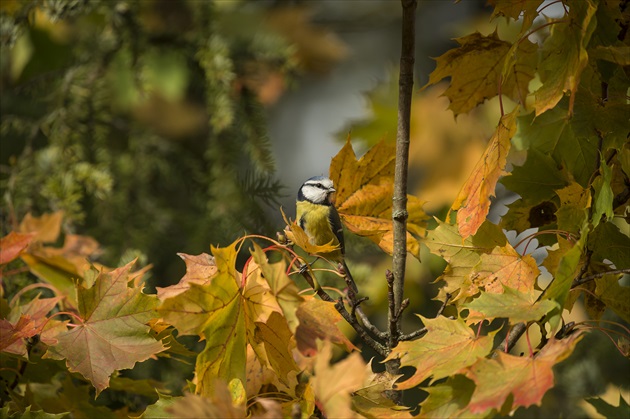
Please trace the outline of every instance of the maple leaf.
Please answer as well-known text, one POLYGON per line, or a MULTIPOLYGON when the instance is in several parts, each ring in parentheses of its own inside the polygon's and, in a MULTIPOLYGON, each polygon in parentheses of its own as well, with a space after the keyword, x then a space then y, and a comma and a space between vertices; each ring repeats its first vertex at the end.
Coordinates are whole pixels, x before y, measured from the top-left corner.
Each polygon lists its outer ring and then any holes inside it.
POLYGON ((420 404, 421 408, 418 418, 433 418, 438 419, 447 418, 467 418, 486 417, 486 415, 480 414, 473 414, 467 407, 475 387, 474 383, 469 379, 459 374, 448 378, 445 382, 429 387, 421 388, 429 394, 426 399, 420 404))
POLYGON ((263 343, 267 361, 271 367, 276 373, 280 381, 288 387, 289 383, 288 376, 293 372, 294 380, 299 370, 291 352, 295 345, 291 332, 288 327, 286 320, 278 312, 273 312, 266 322, 256 322, 255 340, 259 341, 263 343))
MULTIPOLYGON (((246 346, 248 342, 258 349, 257 355, 267 362, 268 358, 265 351, 281 356, 272 349, 278 346, 279 335, 270 332, 266 324, 273 313, 280 314, 282 310, 256 262, 252 260, 248 263, 246 272, 242 274, 236 270, 237 247, 239 240, 227 247, 211 249, 214 261, 205 256, 186 265, 192 272, 186 274, 184 283, 189 287, 181 293, 182 282, 162 290, 165 297, 158 309, 165 321, 175 326, 181 335, 197 335, 206 340, 206 346, 197 358, 196 365, 197 384, 196 393, 203 395, 213 394, 216 379, 228 381, 237 380, 244 384, 246 379, 246 346), (202 278, 202 284, 196 283, 199 272, 211 277, 202 278), (176 293, 170 291, 171 287, 175 287, 176 293), (212 269, 210 265, 216 265, 216 270, 212 269), (197 263, 205 258, 206 262, 197 263)), ((274 318, 273 323, 276 328, 281 320, 274 318)))
POLYGON ((38 330, 34 323, 28 315, 23 315, 13 324, 5 319, 0 319, 0 351, 12 353, 20 355, 26 355, 26 351, 24 345, 16 345, 23 339, 31 337, 38 333, 38 330))
POLYGON ((523 14, 523 19, 521 31, 521 34, 530 28, 538 14, 537 8, 543 3, 543 0, 489 0, 489 4, 493 5, 495 9, 492 14, 492 18, 499 16, 504 16, 516 20, 523 14))
POLYGON ((612 176, 612 168, 606 164, 606 159, 602 156, 600 163, 600 171, 601 175, 596 178, 593 182, 593 187, 595 191, 594 202, 594 208, 592 222, 595 228, 598 224, 604 215, 606 220, 610 220, 614 217, 613 208, 614 194, 611 186, 612 176))
POLYGON ((194 283, 198 285, 204 285, 208 283, 217 272, 217 267, 213 257, 207 253, 203 253, 199 255, 191 255, 183 253, 177 253, 183 259, 186 265, 186 273, 175 286, 163 287, 156 287, 158 298, 162 301, 180 294, 184 292, 190 288, 190 284, 194 283))
POLYGON ((357 418, 362 416, 352 410, 351 393, 360 388, 365 380, 366 371, 365 364, 359 353, 353 353, 341 361, 331 365, 332 351, 332 344, 328 340, 319 343, 318 355, 315 359, 314 369, 314 377, 311 381, 314 393, 321 406, 326 417, 337 418, 357 418))
POLYGON ((588 241, 588 248, 593 250, 592 259, 603 263, 604 260, 608 260, 614 264, 617 269, 626 269, 630 268, 630 238, 628 234, 624 234, 617 225, 611 222, 606 222, 599 225, 589 234, 588 241))
POLYGON ((618 315, 627 322, 630 321, 630 306, 628 303, 630 300, 630 287, 626 286, 621 286, 619 283, 619 277, 616 275, 607 275, 603 277, 595 279, 595 294, 606 306, 614 311, 618 315))
POLYGON ((481 254, 491 252, 496 246, 505 246, 506 242, 505 236, 499 227, 489 222, 483 223, 476 235, 463 239, 455 227, 438 220, 438 227, 428 233, 424 242, 431 252, 445 259, 449 265, 440 279, 446 281, 446 286, 440 289, 440 295, 447 293, 451 294, 454 301, 476 294, 477 290, 473 286, 472 281, 473 269, 481 262, 481 254))
POLYGON ((483 413, 493 408, 499 410, 509 395, 513 395, 513 408, 522 406, 526 407, 534 404, 540 405, 544 395, 554 384, 553 366, 565 359, 572 353, 576 343, 583 337, 579 332, 575 332, 567 338, 560 340, 552 339, 533 357, 518 357, 501 352, 497 352, 497 358, 487 359, 481 359, 465 371, 466 376, 474 381, 477 385, 470 401, 469 408, 473 413, 483 413), (499 380, 498 376, 504 378, 499 380))
MULTIPOLYGON (((369 150, 358 161, 348 138, 344 146, 331 162, 330 169, 330 178, 337 189, 335 205, 346 227, 353 233, 368 238, 377 244, 386 252, 391 255, 393 251, 392 201, 394 188, 395 147, 382 141, 369 150)), ((419 236, 423 234, 427 217, 422 208, 424 203, 412 195, 408 195, 407 209, 409 215, 407 221, 407 251, 419 259, 420 248, 418 240, 414 235, 419 236)))
POLYGON ((575 245, 563 254, 560 259, 557 268, 555 272, 551 272, 554 278, 550 285, 544 291, 543 298, 554 300, 558 303, 558 308, 552 311, 549 323, 551 324, 552 330, 556 329, 560 322, 562 310, 565 306, 570 290, 572 283, 576 276, 580 260, 585 243, 588 230, 585 223, 582 229, 582 235, 575 245))
MULTIPOLYGON (((597 168, 598 154, 598 140, 596 136, 586 135, 587 131, 577 123, 575 118, 568 116, 568 100, 563 100, 559 105, 539 116, 532 113, 519 118, 519 132, 518 137, 527 139, 527 144, 523 145, 528 149, 528 156, 534 149, 545 157, 535 156, 539 164, 545 159, 549 173, 534 173, 530 167, 529 174, 534 179, 519 179, 519 181, 530 182, 526 187, 528 192, 533 192, 534 194, 523 195, 517 190, 510 189, 524 196, 532 197, 561 188, 568 182, 561 180, 567 176, 558 173, 558 167, 566 166, 566 170, 571 173, 577 182, 584 187, 590 187, 589 182, 591 175, 597 168), (533 182, 540 182, 543 189, 537 192, 532 190, 535 186, 533 182), (562 182, 560 186, 549 187, 562 182)), ((504 183, 508 188, 508 184, 504 183)))
POLYGON ((352 393, 353 406, 358 412, 367 417, 407 418, 412 418, 409 408, 396 405, 391 399, 387 397, 387 392, 394 389, 394 384, 401 375, 393 375, 386 371, 374 373, 370 362, 366 367, 366 379, 361 388, 352 393))
POLYGON ((343 319, 334 306, 334 303, 312 298, 299 306, 296 313, 300 323, 297 328, 295 334, 298 350, 303 354, 307 356, 314 356, 317 352, 317 339, 328 340, 336 344, 345 346, 346 350, 349 352, 357 348, 352 344, 338 327, 337 323, 343 319))
POLYGON ((419 384, 427 378, 431 377, 435 380, 453 375, 476 362, 478 358, 486 356, 492 350, 495 331, 486 336, 477 337, 473 331, 467 326, 461 318, 453 320, 441 316, 434 319, 429 319, 419 315, 428 331, 422 338, 415 341, 400 342, 387 357, 385 361, 398 358, 403 366, 412 366, 417 369, 410 378, 396 385, 400 389, 406 389, 411 388, 419 384))
POLYGON ((534 77, 536 58, 536 50, 535 45, 528 42, 513 45, 500 39, 496 31, 487 37, 477 32, 454 40, 461 46, 448 51, 436 59, 436 69, 430 74, 428 82, 423 89, 447 77, 451 78, 450 85, 444 93, 450 100, 449 108, 456 115, 468 112, 486 100, 498 95, 501 82, 501 92, 516 100, 520 100, 523 104, 528 92, 528 83, 534 77))
POLYGON ((184 397, 174 398, 169 401, 164 410, 170 417, 197 419, 198 418, 232 418, 234 419, 247 417, 245 406, 234 403, 228 386, 223 381, 217 381, 217 383, 213 386, 215 390, 211 395, 202 397, 194 394, 186 394, 184 397))
POLYGON ((286 264, 284 260, 273 263, 269 263, 265 254, 261 248, 255 242, 251 251, 254 262, 260 267, 262 274, 268 283, 270 292, 274 296, 284 315, 292 332, 294 333, 299 323, 296 314, 297 308, 305 299, 299 294, 299 290, 295 283, 286 273, 286 264))
POLYGON ((540 320, 543 316, 558 306, 556 302, 549 300, 538 301, 538 298, 541 293, 532 289, 521 292, 515 289, 503 285, 503 293, 499 294, 495 293, 481 292, 481 296, 466 304, 462 307, 475 311, 470 313, 466 320, 469 322, 477 322, 501 317, 505 318, 509 318, 511 323, 534 321, 540 320))
MULTIPOLYGON (((540 115, 544 112, 555 107, 562 98, 566 91, 570 91, 573 98, 578 87, 581 73, 588 63, 587 45, 596 26, 595 14, 598 9, 591 0, 584 0, 573 3, 566 17, 552 25, 551 34, 545 41, 541 50, 542 55, 540 59, 539 72, 542 85, 535 93, 535 105, 536 115, 540 115)), ((572 99, 569 108, 569 115, 573 112, 572 99)))
POLYGON ((25 251, 33 240, 35 233, 18 233, 12 231, 7 235, 0 239, 0 266, 8 263, 19 257, 21 253, 25 251))
POLYGON ((65 359, 69 370, 73 372, 78 372, 93 384, 98 394, 108 386, 110 375, 117 370, 131 368, 138 362, 144 361, 153 355, 166 349, 162 343, 152 338, 149 333, 150 329, 146 324, 158 315, 155 309, 158 304, 157 298, 143 293, 141 287, 128 287, 130 269, 135 260, 128 264, 111 272, 99 274, 91 288, 84 288, 81 284, 77 284, 78 308, 82 323, 71 329, 56 336, 57 344, 48 348, 45 358, 65 359))
POLYGON ((55 242, 60 234, 63 215, 63 211, 56 211, 58 212, 44 214, 40 217, 35 217, 30 213, 26 214, 19 226, 19 231, 23 233, 34 233, 33 241, 45 242, 55 242))
MULTIPOLYGON (((26 303, 12 308, 7 318, 0 321, 2 324, 0 327, 3 331, 0 340, 0 350, 7 352, 24 356, 28 356, 28 352, 24 339, 30 338, 41 333, 48 322, 47 314, 65 297, 60 296, 51 298, 40 299, 38 294, 34 299, 26 303)), ((54 324, 51 321, 49 325, 54 324)))
POLYGON ((483 288, 486 292, 499 293, 503 293, 503 286, 508 286, 520 291, 528 291, 532 289, 540 272, 534 259, 531 255, 527 255, 521 256, 509 243, 504 246, 497 246, 488 253, 481 254, 479 263, 473 269, 471 278, 472 286, 469 294, 475 294, 478 289, 483 288))
POLYGON ((457 210, 457 223, 460 234, 464 239, 476 233, 478 229, 485 220, 490 207, 490 197, 494 196, 496 184, 499 178, 503 173, 511 143, 510 142, 516 131, 516 117, 519 109, 517 106, 513 111, 500 119, 498 126, 485 151, 451 207, 452 210, 457 210))

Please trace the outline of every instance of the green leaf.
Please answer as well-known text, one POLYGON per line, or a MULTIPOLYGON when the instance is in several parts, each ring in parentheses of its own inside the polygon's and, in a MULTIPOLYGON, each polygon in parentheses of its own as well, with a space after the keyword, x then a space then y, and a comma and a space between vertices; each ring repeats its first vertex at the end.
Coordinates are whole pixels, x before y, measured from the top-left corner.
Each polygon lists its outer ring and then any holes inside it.
POLYGON ((604 400, 600 398, 588 398, 584 400, 592 405, 597 411, 601 415, 607 418, 626 418, 630 416, 630 405, 626 401, 620 394, 618 406, 614 406, 608 403, 604 400))
POLYGON ((566 91, 570 91, 573 96, 578 88, 581 73, 588 63, 588 56, 586 48, 596 24, 594 17, 597 8, 591 0, 580 0, 572 3, 567 16, 555 22, 551 27, 551 35, 545 41, 541 50, 542 55, 540 59, 539 72, 542 85, 535 93, 535 103, 536 115, 540 115, 556 106, 566 91))
POLYGON ((539 320, 546 314, 558 306, 557 302, 549 300, 544 300, 538 301, 538 297, 541 293, 532 289, 527 292, 522 292, 503 285, 504 292, 502 294, 482 292, 480 296, 462 307, 476 311, 477 313, 471 312, 467 318, 467 322, 474 321, 490 320, 496 318, 508 318, 511 324, 522 322, 535 321, 539 320))
POLYGON ((549 200, 555 197, 555 190, 563 188, 568 183, 566 178, 558 168, 557 164, 549 155, 538 150, 528 150, 527 159, 523 166, 516 166, 512 172, 511 176, 504 177, 500 181, 510 190, 518 194, 522 197, 527 197, 528 201, 533 203, 537 203, 549 200))
POLYGON ((432 319, 419 316, 427 329, 427 333, 419 340, 400 342, 387 357, 385 361, 398 358, 403 366, 414 366, 416 370, 413 376, 397 385, 398 389, 406 389, 414 387, 430 377, 434 380, 451 376, 458 373, 463 369, 473 364, 480 358, 484 357, 492 350, 495 331, 486 336, 476 336, 475 332, 467 326, 461 318, 452 320, 442 316, 432 319))
POLYGON ((568 172, 572 174, 577 182, 587 188, 590 177, 596 168, 598 156, 598 139, 596 133, 593 129, 585 130, 575 126, 575 120, 569 116, 565 100, 557 106, 541 115, 534 118, 533 114, 522 117, 519 121, 520 137, 526 148, 534 149, 546 155, 551 156, 556 163, 556 167, 565 167, 568 172))
POLYGON ((606 216, 606 220, 610 220, 614 217, 613 208, 613 204, 614 196, 611 185, 612 177, 612 168, 607 165, 604 157, 602 156, 600 164, 600 171, 601 175, 596 178, 593 183, 593 187, 595 191, 594 206, 592 224, 596 227, 602 219, 602 216, 606 216))
POLYGON ((538 17, 538 8, 543 2, 543 0, 521 0, 517 1, 513 0, 490 0, 487 2, 495 7, 495 8, 492 14, 492 18, 499 16, 505 16, 506 18, 510 18, 517 21, 521 15, 523 16, 523 21, 520 33, 522 34, 530 28, 536 17, 538 17))
POLYGON ((445 382, 429 387, 421 388, 428 393, 428 397, 420 404, 421 408, 419 417, 440 419, 445 418, 476 418, 487 417, 487 414, 474 414, 467 409, 468 404, 475 388, 474 382, 462 375, 458 374, 448 378, 445 382))
POLYGON ((551 272, 554 278, 550 285, 546 288, 543 294, 543 298, 556 301, 559 306, 551 312, 550 323, 554 331, 560 322, 563 309, 567 300, 572 283, 576 276, 582 254, 586 240, 587 232, 587 228, 583 227, 581 236, 577 243, 561 257, 556 272, 551 272))
POLYGON ((619 275, 607 275, 603 277, 595 279, 595 295, 609 308, 614 311, 617 315, 627 322, 630 322, 630 287, 619 285, 619 275))
POLYGON ((593 251, 592 258, 593 261, 603 262, 605 260, 611 261, 617 269, 626 269, 630 268, 630 237, 626 234, 622 233, 614 223, 610 222, 601 223, 589 234, 588 241, 588 248, 593 251))

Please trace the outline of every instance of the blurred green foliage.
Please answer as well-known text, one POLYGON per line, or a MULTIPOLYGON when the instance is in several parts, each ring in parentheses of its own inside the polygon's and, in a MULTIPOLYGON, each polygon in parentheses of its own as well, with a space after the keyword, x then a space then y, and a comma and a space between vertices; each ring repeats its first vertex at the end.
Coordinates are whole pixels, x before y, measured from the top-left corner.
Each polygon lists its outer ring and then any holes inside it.
POLYGON ((267 234, 275 232, 265 213, 265 206, 276 203, 283 189, 275 176, 259 94, 266 80, 259 75, 274 74, 286 80, 296 68, 293 48, 283 36, 263 24, 264 5, 253 2, 243 8, 236 2, 146 0, 142 1, 41 0, 37 1, 2 1, 0 8, 0 37, 2 44, 0 75, 0 100, 2 236, 15 227, 27 212, 38 214, 59 209, 65 212, 64 230, 93 236, 106 246, 101 262, 118 266, 121 255, 141 254, 155 264, 154 273, 161 283, 175 283, 184 267, 174 255, 178 252, 200 253, 213 244, 227 244, 246 231, 267 234), (226 24, 236 18, 251 23, 237 27, 226 24))

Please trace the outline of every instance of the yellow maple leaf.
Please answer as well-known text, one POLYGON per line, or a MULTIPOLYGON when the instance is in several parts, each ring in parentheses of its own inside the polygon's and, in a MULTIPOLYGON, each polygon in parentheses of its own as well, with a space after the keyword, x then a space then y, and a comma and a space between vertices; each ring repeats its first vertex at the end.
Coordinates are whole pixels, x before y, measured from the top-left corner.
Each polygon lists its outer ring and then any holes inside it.
POLYGON ((495 132, 488 145, 486 150, 478 162, 475 168, 462 188, 451 209, 458 210, 457 217, 457 223, 459 232, 464 239, 475 234, 487 216, 490 206, 490 197, 494 195, 496 184, 499 178, 503 173, 511 143, 509 142, 516 131, 516 117, 520 107, 516 107, 512 112, 502 117, 495 132))
MULTIPOLYGON (((346 144, 332 160, 330 167, 330 177, 337 190, 335 205, 346 227, 353 233, 368 238, 377 244, 388 254, 392 254, 393 244, 392 202, 394 185, 395 147, 382 141, 378 143, 358 160, 348 139, 346 144)), ((418 258, 420 249, 418 239, 414 236, 422 236, 425 231, 425 222, 428 218, 422 208, 424 202, 408 194, 407 251, 418 258)))

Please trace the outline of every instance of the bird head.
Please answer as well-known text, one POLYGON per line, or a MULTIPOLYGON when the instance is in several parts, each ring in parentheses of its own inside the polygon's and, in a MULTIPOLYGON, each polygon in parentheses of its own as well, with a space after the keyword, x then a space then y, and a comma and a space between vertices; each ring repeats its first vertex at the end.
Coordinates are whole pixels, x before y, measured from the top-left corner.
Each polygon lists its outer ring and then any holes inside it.
POLYGON ((307 180, 300 188, 298 192, 298 201, 303 201, 305 200, 315 204, 326 205, 332 205, 331 196, 336 191, 333 186, 333 182, 329 178, 322 176, 316 176, 307 180))

